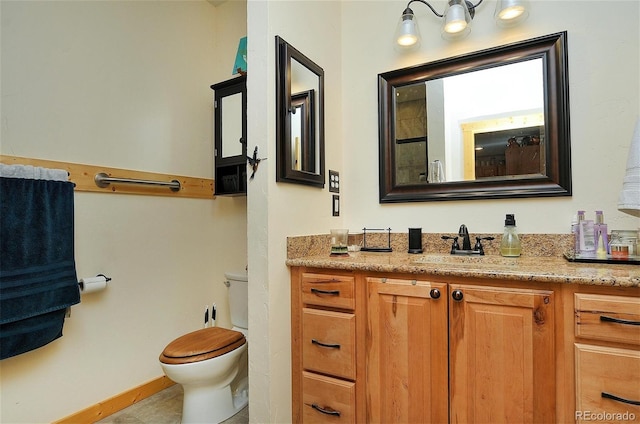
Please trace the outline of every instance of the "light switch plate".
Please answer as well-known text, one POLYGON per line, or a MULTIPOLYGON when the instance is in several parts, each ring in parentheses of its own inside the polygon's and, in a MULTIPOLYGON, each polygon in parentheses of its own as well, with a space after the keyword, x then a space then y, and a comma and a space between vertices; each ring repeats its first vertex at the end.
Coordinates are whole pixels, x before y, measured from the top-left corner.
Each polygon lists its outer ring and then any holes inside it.
POLYGON ((333 216, 339 216, 340 212, 340 199, 338 195, 333 195, 332 198, 332 206, 333 216))
POLYGON ((330 192, 339 193, 340 189, 340 187, 339 172, 331 170, 329 170, 329 190, 330 192))

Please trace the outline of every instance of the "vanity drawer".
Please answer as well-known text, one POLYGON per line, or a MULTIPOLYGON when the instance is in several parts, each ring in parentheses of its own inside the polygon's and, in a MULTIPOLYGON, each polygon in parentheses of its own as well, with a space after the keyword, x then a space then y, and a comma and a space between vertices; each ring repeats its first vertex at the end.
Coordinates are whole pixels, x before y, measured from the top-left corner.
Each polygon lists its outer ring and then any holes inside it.
POLYGON ((354 314, 307 308, 303 308, 302 325, 302 364, 304 369, 323 373, 355 381, 355 327, 356 322, 354 314))
POLYGON ((624 401, 640 402, 640 386, 639 382, 640 370, 640 352, 635 350, 576 344, 575 348, 576 372, 576 418, 577 422, 594 420, 593 415, 589 416, 585 414, 597 414, 601 413, 614 414, 628 414, 627 418, 614 419, 615 415, 606 416, 598 421, 640 422, 640 407, 624 401), (606 396, 618 397, 619 399, 612 399, 606 396))
POLYGON ((640 306, 640 297, 630 297, 603 295, 581 294, 576 293, 574 298, 575 306, 575 335, 580 338, 624 343, 640 345, 640 306))
POLYGON ((303 404, 302 419, 303 423, 325 423, 329 422, 342 423, 356 423, 355 410, 355 383, 315 374, 303 371, 303 376, 302 389, 303 393, 302 400, 303 404))
POLYGON ((308 273, 303 273, 302 278, 302 300, 303 304, 324 306, 338 308, 353 310, 355 309, 355 280, 353 276, 348 276, 308 273))

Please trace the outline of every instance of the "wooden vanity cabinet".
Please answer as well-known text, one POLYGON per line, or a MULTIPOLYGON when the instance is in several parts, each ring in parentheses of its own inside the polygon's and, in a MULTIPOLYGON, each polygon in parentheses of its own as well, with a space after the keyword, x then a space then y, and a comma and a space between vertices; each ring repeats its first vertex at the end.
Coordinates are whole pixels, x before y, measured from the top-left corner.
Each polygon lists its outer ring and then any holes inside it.
POLYGON ((447 284, 428 281, 394 278, 366 277, 368 291, 366 379, 367 387, 367 422, 376 423, 446 423, 448 418, 447 284))
POLYGON ((555 423, 556 383, 555 351, 554 346, 555 304, 553 291, 460 284, 449 284, 449 333, 450 423, 555 423))
POLYGON ((315 423, 320 422, 353 423, 364 421, 364 334, 362 327, 365 321, 359 317, 363 294, 357 289, 355 274, 345 271, 337 272, 293 268, 291 272, 292 278, 292 366, 293 422, 315 423))
POLYGON ((640 290, 636 288, 608 287, 553 283, 530 283, 519 281, 319 269, 292 267, 292 338, 293 422, 423 423, 566 423, 598 420, 602 422, 640 422, 640 290), (314 338, 325 344, 340 344, 340 350, 315 345, 314 338))
POLYGON ((556 387, 555 344, 555 304, 553 291, 404 279, 389 277, 366 277, 368 291, 367 304, 367 422, 384 423, 548 423, 555 422, 556 387))
POLYGON ((574 294, 575 328, 575 358, 576 422, 586 422, 596 420, 610 422, 640 422, 640 298, 614 295, 606 293, 590 293, 578 292, 574 294))

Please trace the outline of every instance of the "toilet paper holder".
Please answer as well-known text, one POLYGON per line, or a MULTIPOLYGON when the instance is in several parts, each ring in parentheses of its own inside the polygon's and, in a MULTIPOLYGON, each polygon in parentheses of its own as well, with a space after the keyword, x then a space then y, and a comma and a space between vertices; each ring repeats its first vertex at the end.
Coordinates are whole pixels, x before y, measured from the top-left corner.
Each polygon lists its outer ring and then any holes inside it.
MULTIPOLYGON (((106 283, 112 280, 112 279, 104 274, 98 274, 94 277, 102 277, 105 279, 105 283, 106 283)), ((85 290, 84 289, 84 282, 82 278, 78 283, 79 286, 81 291, 85 290)))
MULTIPOLYGON (((112 280, 113 279, 109 277, 104 274, 97 274, 96 277, 104 277, 107 283, 108 282, 112 280)), ((80 286, 81 282, 81 281, 79 281, 78 283, 80 286)))
MULTIPOLYGON (((77 282, 79 287, 80 292, 84 292, 85 290, 84 283, 84 279, 81 279, 81 280, 77 282)), ((103 277, 105 281, 105 284, 110 281, 111 281, 111 278, 103 274, 97 274, 96 277, 103 277)), ((71 308, 67 306, 65 315, 66 319, 71 317, 71 308)))

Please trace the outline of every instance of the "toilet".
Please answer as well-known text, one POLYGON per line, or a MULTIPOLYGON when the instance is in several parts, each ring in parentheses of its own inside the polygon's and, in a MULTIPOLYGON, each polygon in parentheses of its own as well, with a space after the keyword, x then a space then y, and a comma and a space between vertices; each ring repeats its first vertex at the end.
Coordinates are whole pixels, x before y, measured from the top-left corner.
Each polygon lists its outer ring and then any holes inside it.
POLYGON ((182 423, 219 423, 234 415, 246 406, 248 401, 247 354, 248 319, 247 311, 248 299, 248 281, 246 272, 238 273, 225 273, 226 280, 225 284, 229 287, 228 296, 233 328, 231 330, 220 327, 213 327, 197 330, 181 336, 167 345, 160 356, 160 362, 165 375, 173 381, 182 385, 184 389, 182 423))

